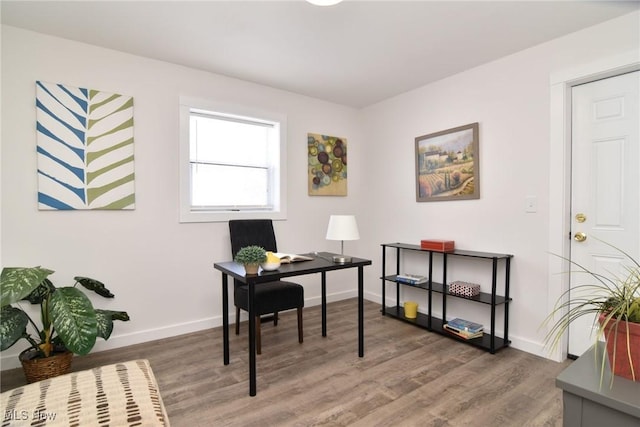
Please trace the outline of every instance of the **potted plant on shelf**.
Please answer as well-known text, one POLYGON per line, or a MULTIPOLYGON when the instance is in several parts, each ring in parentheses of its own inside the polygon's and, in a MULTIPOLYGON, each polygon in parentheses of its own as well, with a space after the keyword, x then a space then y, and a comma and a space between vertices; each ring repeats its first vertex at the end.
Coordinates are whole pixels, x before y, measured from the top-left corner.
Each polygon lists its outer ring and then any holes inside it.
POLYGON ((266 261, 267 257, 266 250, 259 246, 252 245, 252 246, 243 247, 239 250, 233 260, 238 263, 243 264, 245 268, 246 274, 257 274, 259 265, 266 261))
POLYGON ((29 383, 69 372, 73 354, 86 355, 93 348, 98 336, 108 340, 113 329, 113 320, 128 321, 129 317, 127 312, 95 309, 87 296, 77 285, 81 286, 107 299, 115 296, 99 281, 85 277, 76 277, 74 286, 56 287, 47 277, 54 272, 46 268, 36 267, 3 268, 0 278, 0 351, 8 349, 21 339, 28 341, 30 346, 20 353, 19 357, 29 383), (21 299, 40 306, 40 326, 19 305, 21 299), (32 335, 26 330, 30 324, 37 334, 32 335))
POLYGON ((610 366, 613 374, 640 382, 640 263, 627 253, 606 242, 601 242, 613 248, 626 258, 628 264, 624 266, 625 272, 623 277, 614 274, 606 275, 597 273, 573 261, 567 260, 574 266, 578 268, 577 272, 584 273, 591 278, 592 283, 582 284, 572 287, 570 295, 568 290, 560 296, 553 310, 542 325, 551 325, 545 339, 546 345, 556 348, 572 321, 585 316, 594 316, 595 344, 596 348, 603 337, 606 343, 602 352, 596 351, 596 356, 602 354, 600 365, 600 376, 602 381, 605 364, 605 356, 608 356, 610 366))

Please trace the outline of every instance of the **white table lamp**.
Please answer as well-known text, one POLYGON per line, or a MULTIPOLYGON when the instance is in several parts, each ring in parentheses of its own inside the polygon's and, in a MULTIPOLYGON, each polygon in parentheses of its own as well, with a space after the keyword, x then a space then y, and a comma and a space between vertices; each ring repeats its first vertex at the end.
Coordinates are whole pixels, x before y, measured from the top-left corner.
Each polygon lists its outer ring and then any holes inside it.
POLYGON ((335 5, 343 1, 341 0, 305 0, 309 3, 318 6, 330 6, 335 5))
POLYGON ((355 216, 351 215, 331 215, 330 217, 326 235, 327 240, 341 240, 341 256, 337 255, 333 256, 333 261, 337 263, 344 263, 351 262, 352 258, 344 255, 344 240, 357 240, 360 238, 355 216))

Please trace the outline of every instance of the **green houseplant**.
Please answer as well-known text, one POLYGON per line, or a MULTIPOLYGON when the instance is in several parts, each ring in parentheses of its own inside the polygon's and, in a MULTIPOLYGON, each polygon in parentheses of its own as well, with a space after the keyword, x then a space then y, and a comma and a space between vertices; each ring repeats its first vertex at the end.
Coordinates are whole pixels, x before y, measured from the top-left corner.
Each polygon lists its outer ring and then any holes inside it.
POLYGON ((602 337, 606 343, 601 353, 600 368, 601 382, 603 377, 606 357, 608 356, 610 366, 614 374, 636 381, 640 381, 640 262, 625 252, 606 242, 602 242, 618 251, 626 260, 623 277, 613 274, 599 274, 571 260, 567 260, 576 268, 576 272, 590 276, 590 282, 572 287, 570 295, 568 290, 560 296, 554 308, 542 324, 550 327, 545 338, 546 344, 553 348, 557 346, 572 322, 584 316, 594 316, 595 343, 596 349, 602 337))
MULTIPOLYGON (((33 361, 53 358, 61 354, 67 359, 65 370, 69 371, 72 354, 85 355, 94 347, 97 337, 108 339, 113 329, 113 320, 128 321, 129 317, 127 312, 95 309, 87 296, 77 285, 94 292, 105 298, 115 297, 100 281, 85 277, 76 277, 74 286, 56 287, 48 278, 54 271, 45 268, 37 267, 16 267, 3 269, 0 276, 0 351, 8 349, 21 339, 28 341, 30 346, 19 355, 29 381, 43 379, 48 374, 28 373, 26 365, 33 361), (18 304, 23 300, 40 306, 40 324, 36 323, 18 304), (30 325, 36 334, 30 334, 26 328, 30 325)), ((54 372, 52 376, 65 372, 54 372)))
POLYGON ((257 274, 259 264, 265 262, 267 258, 266 250, 259 246, 253 245, 249 246, 243 247, 239 250, 234 258, 234 261, 244 265, 246 274, 257 274))

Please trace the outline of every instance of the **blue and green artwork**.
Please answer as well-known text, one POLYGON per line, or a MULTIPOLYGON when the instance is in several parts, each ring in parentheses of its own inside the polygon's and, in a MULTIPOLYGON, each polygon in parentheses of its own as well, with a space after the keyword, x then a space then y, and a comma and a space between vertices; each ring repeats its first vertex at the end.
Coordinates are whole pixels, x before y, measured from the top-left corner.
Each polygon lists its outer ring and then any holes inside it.
POLYGON ((38 204, 40 210, 115 210, 135 208, 134 167, 133 97, 90 89, 36 81, 38 204))

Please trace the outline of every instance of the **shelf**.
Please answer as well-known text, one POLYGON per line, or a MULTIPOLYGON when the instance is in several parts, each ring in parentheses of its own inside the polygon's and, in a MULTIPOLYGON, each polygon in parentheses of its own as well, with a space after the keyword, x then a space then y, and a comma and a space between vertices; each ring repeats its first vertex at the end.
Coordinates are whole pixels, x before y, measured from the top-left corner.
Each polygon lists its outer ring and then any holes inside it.
POLYGON ((403 307, 394 306, 396 307, 385 307, 385 313, 390 316, 414 325, 428 330, 428 316, 422 313, 417 312, 417 318, 415 319, 406 318, 404 315, 404 311, 403 307))
MULTIPOLYGON (((404 316, 404 310, 402 307, 394 306, 394 307, 385 307, 385 314, 389 316, 428 330, 448 337, 455 340, 487 350, 491 349, 491 333, 484 333, 482 337, 467 339, 462 338, 450 333, 443 328, 443 323, 442 319, 431 316, 431 328, 428 327, 428 316, 419 312, 416 319, 409 319, 404 316)), ((510 341, 505 342, 503 338, 496 336, 494 338, 495 349, 497 350, 506 347, 510 344, 510 341)))
MULTIPOLYGON (((459 298, 486 304, 492 304, 491 294, 482 292, 479 295, 471 297, 454 294, 447 291, 449 287, 447 284, 445 292, 442 283, 432 282, 432 291, 438 293, 446 293, 447 297, 459 298)), ((384 276, 384 280, 394 282, 398 284, 421 289, 429 290, 429 283, 416 284, 412 284, 396 280, 396 275, 384 276)), ((502 304, 512 300, 499 295, 495 295, 495 304, 498 305, 502 304)))
POLYGON ((469 257, 473 257, 487 259, 504 259, 514 257, 510 254, 506 254, 465 250, 456 249, 456 250, 449 252, 436 251, 427 249, 423 249, 420 245, 407 244, 403 243, 388 243, 380 245, 386 247, 395 248, 409 250, 419 251, 428 253, 429 252, 438 253, 456 256, 469 257))
MULTIPOLYGON (((422 248, 418 245, 399 243, 382 244, 382 274, 380 278, 382 282, 382 315, 386 315, 427 330, 488 351, 493 354, 498 350, 509 346, 508 331, 509 307, 511 300, 509 296, 511 254, 457 250, 450 252, 441 252, 422 248), (471 297, 450 293, 447 278, 452 276, 449 272, 450 266, 472 258, 479 260, 491 268, 491 293, 483 292, 471 297), (477 338, 465 339, 450 332, 443 327, 443 320, 451 317, 464 316, 465 309, 464 304, 455 304, 451 309, 456 312, 454 316, 447 316, 447 301, 453 299, 486 305, 490 310, 490 331, 477 338), (401 272, 401 260, 403 251, 414 251, 428 255, 428 283, 412 284, 398 280, 398 276, 401 272), (426 291, 426 300, 425 313, 419 313, 415 319, 405 319, 400 296, 401 285, 426 291), (386 287, 389 282, 396 285, 395 306, 390 307, 386 305, 386 287), (387 275, 387 249, 395 249, 395 274, 387 275), (498 306, 503 314, 503 337, 495 336, 497 311, 498 306), (433 267, 435 262, 442 263, 442 276, 440 282, 434 281, 433 267), (440 305, 439 318, 433 315, 433 303, 440 305), (500 287, 504 291, 503 295, 498 295, 497 291, 500 287), (498 279, 499 271, 504 274, 503 279, 498 279)), ((416 295, 417 301, 423 301, 420 296, 416 295)))

